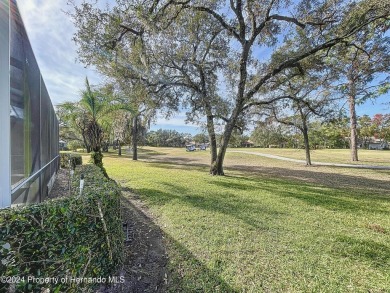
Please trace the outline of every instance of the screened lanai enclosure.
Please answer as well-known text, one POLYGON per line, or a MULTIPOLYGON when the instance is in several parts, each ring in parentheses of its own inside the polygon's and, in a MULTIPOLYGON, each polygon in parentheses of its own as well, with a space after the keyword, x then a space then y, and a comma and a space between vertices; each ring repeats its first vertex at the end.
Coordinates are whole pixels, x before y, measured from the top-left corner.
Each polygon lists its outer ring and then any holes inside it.
POLYGON ((21 17, 15 0, 0 0, 0 147, 0 208, 18 204, 35 203, 43 201, 50 191, 59 165, 59 130, 58 121, 46 87, 32 49, 21 17))

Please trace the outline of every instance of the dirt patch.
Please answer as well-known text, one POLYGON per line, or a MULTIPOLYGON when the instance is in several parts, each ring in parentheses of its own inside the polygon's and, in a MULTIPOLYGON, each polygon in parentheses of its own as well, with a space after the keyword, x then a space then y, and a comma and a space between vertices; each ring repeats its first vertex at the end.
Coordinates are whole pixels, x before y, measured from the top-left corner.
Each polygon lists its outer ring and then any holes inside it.
POLYGON ((123 266, 119 275, 124 277, 125 282, 111 287, 99 290, 98 293, 114 292, 127 293, 132 292, 134 293, 165 292, 167 281, 167 257, 165 247, 163 242, 164 238, 160 229, 153 221, 153 217, 135 194, 125 190, 121 191, 123 195, 121 199, 123 220, 128 226, 128 232, 129 240, 125 245, 125 254, 123 266))
POLYGON ((47 199, 51 199, 65 196, 69 196, 69 170, 60 168, 57 173, 57 176, 51 191, 47 199))

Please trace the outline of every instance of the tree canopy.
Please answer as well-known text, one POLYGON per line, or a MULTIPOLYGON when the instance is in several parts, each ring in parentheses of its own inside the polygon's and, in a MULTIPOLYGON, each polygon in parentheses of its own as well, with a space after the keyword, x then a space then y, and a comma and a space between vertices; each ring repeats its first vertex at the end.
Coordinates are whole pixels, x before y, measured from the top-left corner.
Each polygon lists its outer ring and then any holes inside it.
POLYGON ((286 0, 243 1, 237 0, 223 1, 217 0, 211 1, 139 0, 129 2, 120 0, 111 8, 101 9, 87 2, 81 3, 71 14, 78 30, 74 38, 79 47, 80 60, 86 64, 94 64, 102 73, 111 74, 112 64, 120 64, 126 78, 142 82, 155 93, 164 94, 167 101, 180 97, 194 114, 199 113, 207 116, 208 130, 211 139, 214 131, 213 119, 220 119, 225 123, 219 153, 212 155, 210 174, 223 175, 223 162, 229 141, 235 129, 239 129, 251 107, 270 104, 282 97, 270 98, 262 93, 270 88, 274 78, 281 75, 293 76, 297 74, 304 74, 304 63, 314 56, 318 62, 323 62, 332 50, 355 47, 359 33, 368 28, 376 32, 385 32, 388 28, 390 4, 385 1, 373 0, 354 1, 332 0, 291 2, 286 0))

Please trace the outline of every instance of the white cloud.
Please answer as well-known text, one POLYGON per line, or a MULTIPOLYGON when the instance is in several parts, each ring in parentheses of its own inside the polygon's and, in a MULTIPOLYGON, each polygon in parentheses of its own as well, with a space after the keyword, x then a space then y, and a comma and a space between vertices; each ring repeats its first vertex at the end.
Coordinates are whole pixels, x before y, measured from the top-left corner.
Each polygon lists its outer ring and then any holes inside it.
POLYGON ((53 0, 49 1, 39 0, 19 0, 18 6, 24 22, 30 41, 32 47, 50 96, 54 105, 66 101, 79 99, 80 92, 84 87, 84 80, 87 75, 92 85, 99 83, 103 78, 91 69, 85 69, 82 64, 74 62, 77 59, 76 46, 72 40, 75 29, 69 17, 63 12, 69 9, 64 0, 53 0))
MULTIPOLYGON (((172 126, 177 125, 183 125, 186 123, 184 122, 186 118, 182 113, 180 113, 168 119, 166 119, 162 116, 161 115, 157 115, 157 117, 154 123, 153 124, 157 125, 161 124, 172 125, 172 126)), ((198 127, 196 125, 188 124, 188 126, 198 127)))
MULTIPOLYGON (((91 84, 97 84, 103 80, 103 77, 99 75, 94 71, 90 69, 85 69, 83 65, 75 62, 77 55, 77 48, 72 39, 75 28, 69 17, 63 12, 70 9, 65 0, 18 0, 18 6, 24 22, 28 36, 48 91, 54 106, 65 101, 76 101, 80 96, 80 92, 84 87, 85 77, 88 76, 91 84)), ((200 132, 199 125, 185 123, 185 113, 181 112, 170 119, 166 119, 159 114, 152 128, 168 128, 193 133, 200 132)))
POLYGON ((186 117, 185 112, 180 112, 168 119, 167 119, 162 115, 158 114, 157 117, 154 122, 151 126, 151 130, 157 130, 161 128, 164 129, 174 129, 180 132, 194 134, 202 132, 201 126, 196 124, 190 123, 185 123, 186 117))

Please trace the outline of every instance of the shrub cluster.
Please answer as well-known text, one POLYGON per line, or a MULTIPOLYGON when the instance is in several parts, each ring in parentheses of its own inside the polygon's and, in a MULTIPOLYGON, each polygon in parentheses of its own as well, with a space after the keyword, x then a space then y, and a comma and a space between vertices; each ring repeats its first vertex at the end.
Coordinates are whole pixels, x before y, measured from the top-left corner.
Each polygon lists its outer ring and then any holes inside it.
POLYGON ((61 168, 69 168, 69 160, 71 160, 70 162, 71 166, 73 169, 78 165, 82 165, 82 159, 81 155, 70 153, 60 153, 60 164, 61 168))
POLYGON ((103 154, 99 151, 97 152, 91 152, 91 158, 89 162, 90 163, 92 163, 100 168, 103 173, 103 175, 107 178, 108 178, 108 174, 107 174, 106 170, 103 165, 103 154))
POLYGON ((85 165, 76 167, 74 178, 72 182, 73 196, 51 200, 44 203, 0 210, 0 274, 3 278, 0 284, 0 293, 10 288, 6 280, 14 282, 15 292, 37 292, 47 288, 52 292, 90 292, 98 286, 97 280, 114 275, 121 262, 123 254, 123 242, 124 238, 120 213, 120 190, 114 181, 106 179, 98 167, 91 165, 85 165), (80 173, 84 174, 85 183, 82 195, 78 197, 80 173), (52 279, 47 283, 39 284, 39 280, 46 280, 41 278, 59 278, 56 285, 52 279), (74 281, 70 278, 83 278, 83 282, 74 281), (87 278, 97 278, 89 284, 87 278))

